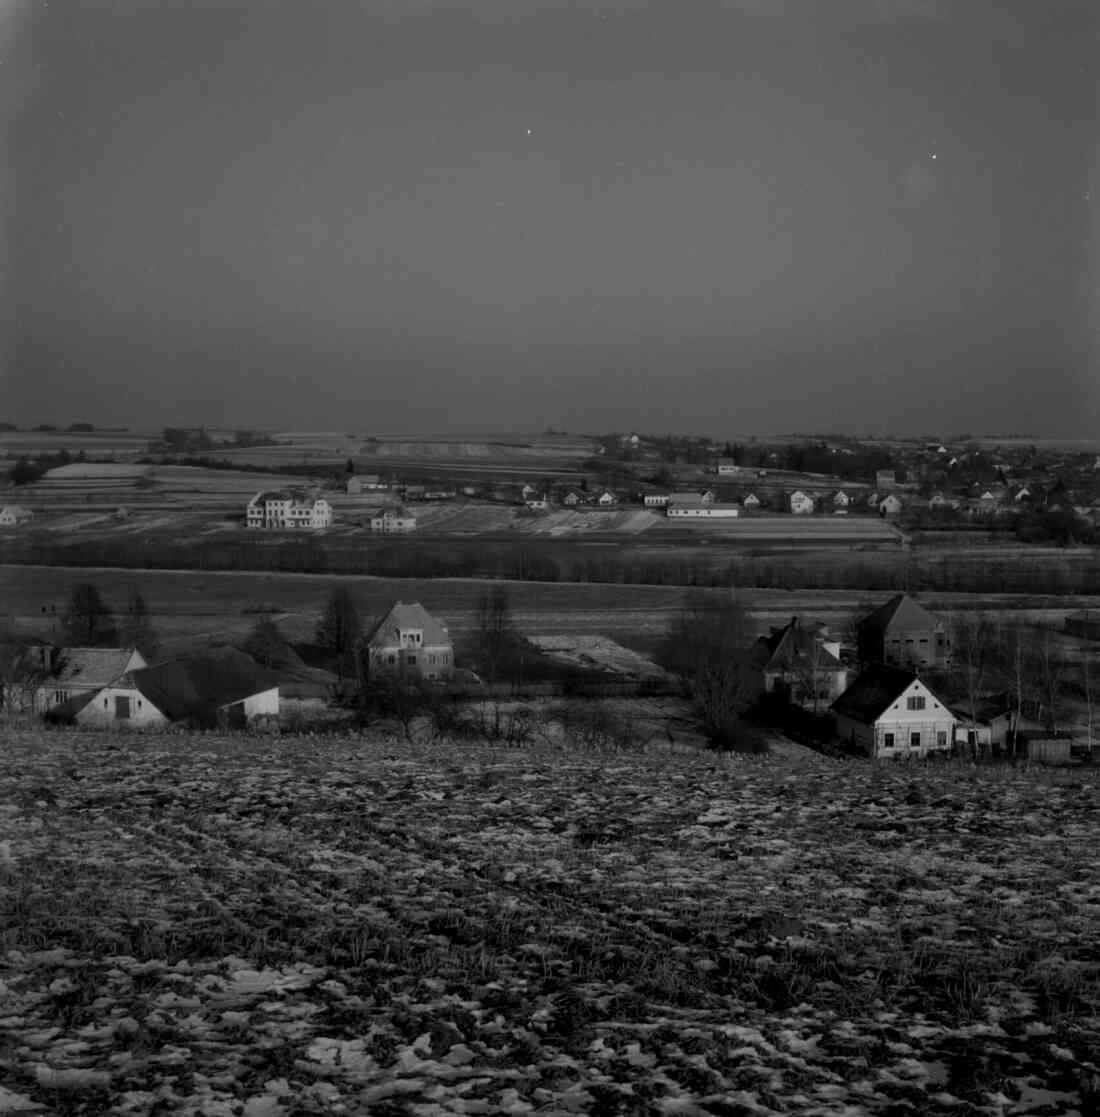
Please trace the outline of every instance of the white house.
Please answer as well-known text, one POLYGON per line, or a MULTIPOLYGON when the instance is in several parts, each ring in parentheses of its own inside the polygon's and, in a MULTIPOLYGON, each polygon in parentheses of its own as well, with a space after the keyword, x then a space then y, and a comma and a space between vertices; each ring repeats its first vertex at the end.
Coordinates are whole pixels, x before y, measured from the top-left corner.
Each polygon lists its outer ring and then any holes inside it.
POLYGON ((750 493, 744 498, 743 505, 746 510, 755 510, 759 508, 762 503, 754 493, 750 493))
POLYGON ((596 503, 601 506, 605 507, 614 505, 618 503, 618 497, 608 490, 604 490, 599 496, 596 503))
POLYGON ((448 678, 454 671, 453 643, 446 626, 434 618, 418 603, 397 602, 373 628, 367 638, 369 670, 377 674, 416 675, 425 678, 448 678))
POLYGON ((68 701, 89 696, 112 684, 126 674, 147 667, 146 660, 136 648, 71 647, 59 649, 43 646, 38 651, 43 671, 33 703, 36 711, 46 712, 68 701))
POLYGON ((417 524, 416 517, 400 506, 389 506, 384 508, 371 518, 370 527, 372 531, 388 533, 405 533, 415 531, 417 524))
POLYGON ((198 655, 129 671, 102 688, 73 697, 50 712, 50 719, 67 720, 91 727, 139 729, 160 726, 173 721, 206 727, 245 728, 252 725, 277 721, 279 713, 279 691, 277 679, 237 649, 225 648, 198 655))
POLYGON ((246 510, 246 524, 251 528, 297 529, 318 530, 332 526, 332 508, 328 501, 317 496, 294 490, 259 491, 249 503, 246 510))
POLYGON ((815 503, 812 497, 800 490, 796 490, 790 497, 790 509, 792 513, 798 515, 809 514, 813 512, 815 507, 815 503))
POLYGON ((735 476, 740 473, 740 467, 736 464, 732 458, 721 458, 717 465, 716 471, 718 476, 735 476))
POLYGON ((833 497, 833 504, 836 509, 840 509, 847 510, 850 506, 851 500, 847 493, 843 490, 839 490, 833 497))
POLYGON ((23 507, 14 505, 8 505, 0 509, 0 526, 16 526, 32 518, 33 514, 31 511, 23 507))
POLYGON ((581 502, 581 498, 576 492, 571 490, 562 497, 562 504, 567 507, 577 507, 581 502))
POLYGON ((891 517, 899 515, 902 510, 903 505, 899 497, 894 494, 889 494, 879 501, 877 507, 881 516, 886 517, 891 517))
POLYGON ((913 757, 924 756, 931 752, 950 750, 954 739, 956 718, 953 713, 916 674, 901 668, 877 664, 866 668, 857 679, 832 705, 838 734, 851 744, 860 746, 871 758, 913 757))
POLYGON ((670 494, 666 493, 646 493, 643 498, 643 502, 646 507, 667 507, 670 500, 670 494))
POLYGON ((666 510, 667 518, 685 519, 690 518, 726 519, 737 518, 740 514, 740 507, 732 503, 709 503, 698 502, 690 504, 684 503, 669 504, 666 510))

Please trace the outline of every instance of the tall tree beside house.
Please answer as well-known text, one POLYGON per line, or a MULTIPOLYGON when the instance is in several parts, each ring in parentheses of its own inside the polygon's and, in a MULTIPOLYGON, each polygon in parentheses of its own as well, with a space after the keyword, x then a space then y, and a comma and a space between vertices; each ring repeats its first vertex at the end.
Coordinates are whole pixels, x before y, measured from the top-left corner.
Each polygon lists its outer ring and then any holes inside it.
POLYGON ((69 603, 63 616, 63 630, 68 644, 84 647, 115 645, 118 635, 113 612, 103 601, 96 585, 89 583, 80 583, 73 588, 69 603))
POLYGON ((511 613, 510 599, 506 587, 498 584, 483 592, 479 600, 477 618, 477 635, 489 682, 495 682, 498 670, 504 656, 514 640, 515 634, 511 613))
POLYGON ((659 658, 663 666, 680 679, 695 707, 704 733, 713 747, 721 751, 766 751, 755 731, 743 719, 756 698, 757 683, 752 660, 753 633, 746 608, 732 596, 717 602, 703 596, 690 599, 680 614, 673 618, 666 632, 659 658))
POLYGON ((356 649, 363 636, 362 620, 349 589, 345 586, 336 586, 331 591, 315 631, 315 637, 318 645, 331 651, 337 660, 337 670, 341 679, 353 668, 356 649))
POLYGON ((996 648, 997 638, 996 627, 988 617, 981 613, 962 613, 953 618, 951 626, 951 650, 956 676, 963 687, 967 702, 971 730, 976 730, 976 715, 979 703, 987 686, 991 683, 997 666, 996 648))
POLYGON ((135 647, 148 662, 154 659, 159 651, 159 639, 154 627, 151 614, 141 592, 133 589, 128 599, 127 610, 121 619, 121 641, 124 647, 135 647))

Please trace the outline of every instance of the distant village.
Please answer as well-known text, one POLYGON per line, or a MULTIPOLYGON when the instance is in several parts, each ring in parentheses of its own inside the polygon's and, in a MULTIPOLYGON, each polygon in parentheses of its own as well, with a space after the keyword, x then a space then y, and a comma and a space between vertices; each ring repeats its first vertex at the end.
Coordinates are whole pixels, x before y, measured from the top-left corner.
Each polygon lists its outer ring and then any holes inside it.
MULTIPOLYGON (((661 511, 670 521, 727 520, 756 515, 860 515, 912 522, 986 521, 1048 510, 1065 513, 1093 527, 1100 522, 1100 455, 1044 455, 1033 449, 998 453, 934 443, 906 447, 896 455, 901 464, 831 486, 826 481, 846 472, 844 459, 857 453, 846 445, 818 448, 828 459, 811 463, 831 468, 815 483, 797 454, 772 450, 754 454, 741 447, 736 455, 719 456, 698 471, 712 476, 711 485, 683 490, 635 479, 631 484, 594 487, 544 483, 442 485, 404 481, 397 476, 349 471, 342 485, 347 496, 391 500, 373 511, 367 522, 372 532, 407 533, 418 529, 414 504, 469 499, 513 504, 534 515, 554 509, 614 508, 635 505, 661 511), (792 475, 804 482, 792 487, 792 475)), ((258 491, 245 508, 244 522, 249 528, 322 530, 334 525, 333 507, 320 490, 284 488, 258 491)), ((656 453, 640 435, 621 435, 618 445, 598 444, 596 470, 617 457, 629 464, 634 474, 645 475, 638 466, 656 453)), ((30 514, 13 506, 0 515, 0 525, 30 514)))

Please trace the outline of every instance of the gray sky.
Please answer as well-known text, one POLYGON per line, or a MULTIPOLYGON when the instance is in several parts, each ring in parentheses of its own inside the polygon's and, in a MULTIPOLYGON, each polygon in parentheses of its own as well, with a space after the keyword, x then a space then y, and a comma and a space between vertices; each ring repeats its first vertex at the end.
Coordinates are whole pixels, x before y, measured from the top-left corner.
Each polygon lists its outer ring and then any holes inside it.
POLYGON ((473 428, 738 432, 790 430, 1092 433, 1100 419, 1097 280, 1100 5, 1093 0, 252 0, 0 0, 0 94, 6 111, 4 409, 16 421, 283 426, 392 432, 473 428))

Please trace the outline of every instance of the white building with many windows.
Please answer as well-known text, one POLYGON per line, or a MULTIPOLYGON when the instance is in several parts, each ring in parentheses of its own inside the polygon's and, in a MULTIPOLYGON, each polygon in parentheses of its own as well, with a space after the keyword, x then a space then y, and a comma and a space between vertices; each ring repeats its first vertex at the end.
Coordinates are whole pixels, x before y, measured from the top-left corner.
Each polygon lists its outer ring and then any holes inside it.
POLYGON ((248 504, 246 512, 247 527, 254 528, 294 529, 317 530, 326 528, 332 525, 332 508, 328 501, 317 496, 294 490, 259 491, 248 504))

